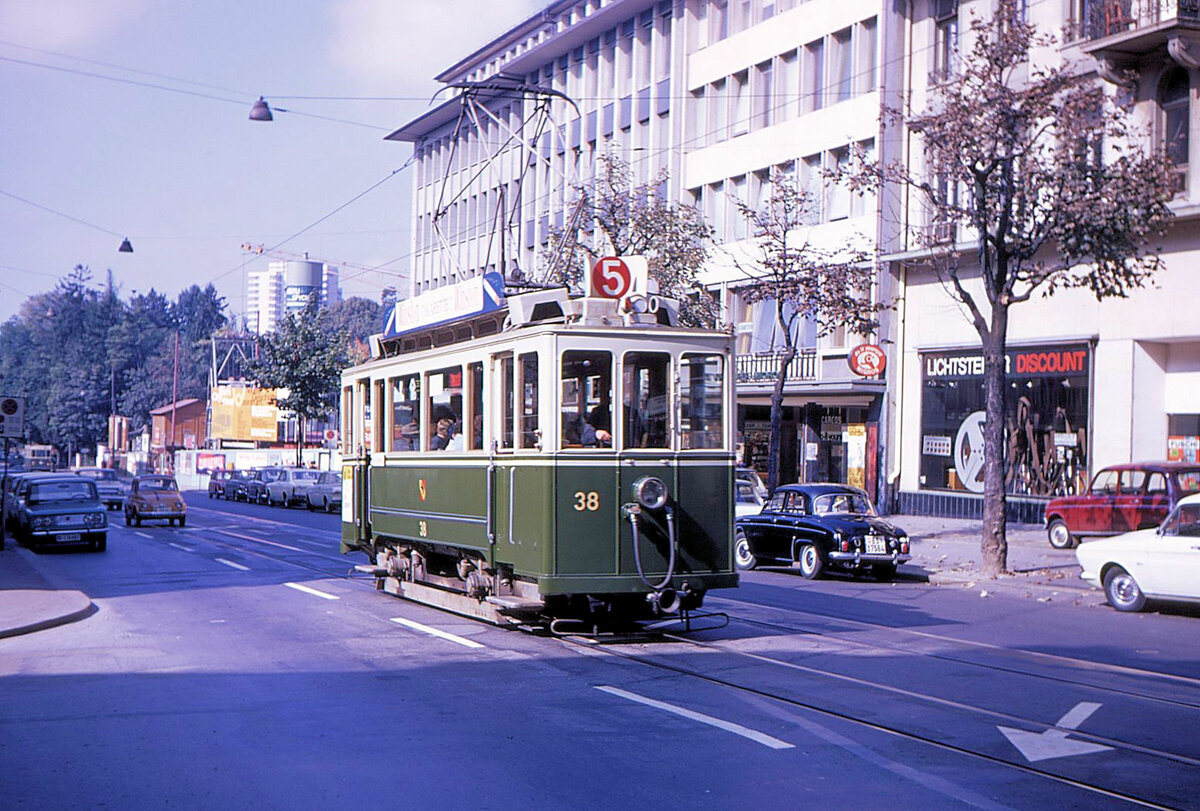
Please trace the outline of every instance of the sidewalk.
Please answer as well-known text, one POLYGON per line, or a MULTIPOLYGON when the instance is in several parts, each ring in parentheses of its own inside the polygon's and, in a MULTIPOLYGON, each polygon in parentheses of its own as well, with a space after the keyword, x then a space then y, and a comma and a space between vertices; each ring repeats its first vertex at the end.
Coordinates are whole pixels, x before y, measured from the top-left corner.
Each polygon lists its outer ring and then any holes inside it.
POLYGON ((992 580, 983 577, 980 552, 981 524, 978 520, 909 515, 892 515, 885 518, 904 530, 910 535, 912 559, 900 572, 922 569, 928 573, 930 583, 940 585, 978 586, 982 590, 1012 587, 1042 591, 1046 589, 1091 592, 1091 586, 1079 578, 1080 569, 1073 549, 1059 550, 1049 546, 1044 526, 1037 524, 1008 524, 1006 536, 1008 544, 1008 574, 992 580))
POLYGON ((7 537, 4 550, 0 555, 0 639, 36 631, 75 621, 90 615, 95 610, 88 595, 76 590, 53 589, 32 564, 32 552, 16 545, 12 538, 7 537))

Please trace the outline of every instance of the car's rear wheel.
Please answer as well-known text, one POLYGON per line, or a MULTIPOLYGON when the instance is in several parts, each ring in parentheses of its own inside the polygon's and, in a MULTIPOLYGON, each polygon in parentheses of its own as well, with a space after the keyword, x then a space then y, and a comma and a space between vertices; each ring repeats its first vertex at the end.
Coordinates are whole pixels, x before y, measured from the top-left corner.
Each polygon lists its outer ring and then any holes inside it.
POLYGON ((184 527, 186 523, 186 517, 181 516, 178 520, 178 523, 180 527, 184 527))
POLYGON ((132 518, 130 510, 126 509, 124 512, 124 520, 127 527, 132 525, 132 518))
POLYGON ((1048 541, 1053 548, 1060 549, 1068 549, 1072 547, 1076 544, 1076 540, 1063 520, 1055 518, 1049 524, 1047 530, 1048 541))
POLYGON ((810 543, 803 543, 798 550, 797 559, 801 576, 806 579, 813 580, 819 578, 824 568, 824 562, 817 547, 810 543))
POLYGON ((1127 612, 1138 612, 1146 605, 1146 597, 1134 577, 1121 567, 1114 567, 1105 574, 1103 581, 1105 592, 1109 603, 1118 611, 1127 612))
POLYGON ((748 539, 742 529, 736 529, 734 539, 734 559, 735 565, 738 570, 746 571, 754 569, 758 562, 751 549, 748 539))
POLYGON ((93 547, 94 551, 98 552, 102 552, 106 551, 106 536, 102 536, 97 540, 93 542, 93 547))
POLYGON ((332 502, 327 498, 324 501, 324 508, 326 512, 331 514, 334 513, 334 507, 332 502))

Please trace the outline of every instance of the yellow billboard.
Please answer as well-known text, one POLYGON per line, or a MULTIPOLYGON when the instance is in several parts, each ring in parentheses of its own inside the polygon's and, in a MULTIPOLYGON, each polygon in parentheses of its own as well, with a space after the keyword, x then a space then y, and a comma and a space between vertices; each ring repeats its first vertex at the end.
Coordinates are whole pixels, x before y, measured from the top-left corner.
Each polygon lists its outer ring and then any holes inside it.
POLYGON ((274 442, 277 438, 278 410, 276 406, 276 391, 272 389, 263 389, 244 387, 218 386, 212 390, 211 403, 211 437, 216 439, 247 440, 274 442))

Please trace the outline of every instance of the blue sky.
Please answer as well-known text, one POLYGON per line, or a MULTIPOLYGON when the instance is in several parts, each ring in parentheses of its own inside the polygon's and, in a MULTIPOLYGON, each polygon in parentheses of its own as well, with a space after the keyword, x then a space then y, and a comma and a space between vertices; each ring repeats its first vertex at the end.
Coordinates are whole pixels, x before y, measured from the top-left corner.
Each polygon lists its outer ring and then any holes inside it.
POLYGON ((343 264, 344 293, 374 297, 408 265, 411 169, 392 175, 411 156, 410 146, 381 139, 426 109, 436 86, 432 76, 546 5, 548 0, 295 0, 287 4, 222 0, 6 0, 0 6, 0 321, 9 319, 28 295, 48 290, 77 264, 88 266, 99 285, 111 269, 124 297, 154 288, 173 298, 184 286, 214 282, 234 313, 243 311, 245 269, 263 265, 241 250, 243 243, 273 247, 387 178, 380 186, 277 250, 343 264), (293 114, 278 113, 271 124, 248 121, 250 105, 260 95, 293 114), (386 97, 399 100, 351 101, 302 97, 386 97), (122 236, 132 240, 134 254, 117 253, 122 236))

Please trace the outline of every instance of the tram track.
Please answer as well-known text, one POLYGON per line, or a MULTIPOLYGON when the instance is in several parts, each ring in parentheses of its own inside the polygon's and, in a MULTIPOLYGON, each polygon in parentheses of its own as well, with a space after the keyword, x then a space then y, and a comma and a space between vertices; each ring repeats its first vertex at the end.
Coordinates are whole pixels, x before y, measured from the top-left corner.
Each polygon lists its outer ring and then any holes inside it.
MULTIPOLYGON (((825 621, 960 649, 1077 671, 1081 674, 1100 674, 1158 681, 1196 690, 1200 698, 1200 679, 1174 674, 1088 660, 1020 648, 1013 648, 888 625, 825 615, 819 613, 719 598, 712 603, 726 602, 752 605, 757 609, 810 616, 825 621)), ((967 655, 922 650, 900 642, 874 642, 850 637, 850 632, 838 632, 819 627, 816 623, 795 623, 773 622, 729 614, 732 620, 741 624, 786 634, 797 634, 834 640, 839 644, 892 653, 900 652, 936 660, 1067 685, 1078 686, 1117 696, 1153 702, 1181 709, 1200 711, 1200 699, 1191 701, 1093 681, 1084 681, 1017 666, 1006 666, 974 660, 967 655)))
MULTIPOLYGON (((1119 789, 1082 780, 1029 763, 1024 763, 910 729, 866 717, 866 713, 854 713, 812 700, 712 674, 721 668, 710 668, 708 672, 667 661, 646 653, 622 650, 612 645, 597 645, 594 640, 581 637, 561 637, 565 643, 593 652, 597 651, 658 670, 693 679, 708 684, 847 723, 858 727, 1019 772, 1038 777, 1145 808, 1174 809, 1184 807, 1166 804, 1119 789)), ((884 691, 904 699, 937 704, 947 709, 985 716, 989 720, 1036 728, 1043 731, 1058 729, 1053 725, 1037 720, 958 702, 949 701, 875 681, 849 676, 733 649, 713 642, 703 642, 674 634, 659 632, 662 638, 674 643, 731 655, 751 661, 755 664, 801 671, 810 676, 836 680, 855 687, 884 691)), ((1111 738, 1070 730, 1073 736, 1112 748, 1189 767, 1200 766, 1200 761, 1186 756, 1111 738)))
MULTIPOLYGON (((621 659, 798 710, 841 721, 851 725, 1085 791, 1103 797, 1146 808, 1169 809, 1181 807, 1115 787, 1072 777, 1036 763, 1024 763, 924 731, 879 719, 877 713, 859 713, 805 696, 804 690, 781 690, 760 684, 764 671, 787 671, 815 679, 833 681, 858 689, 885 693, 900 701, 917 703, 986 720, 987 724, 1002 724, 1042 731, 1058 729, 1045 721, 935 696, 872 679, 737 649, 722 641, 705 641, 659 630, 649 637, 709 654, 727 656, 753 664, 755 676, 742 679, 714 674, 726 668, 698 668, 665 659, 665 651, 628 650, 625 644, 596 644, 594 640, 569 635, 557 637, 564 643, 621 659)), ((790 635, 800 634, 890 654, 902 653, 1005 674, 1080 686, 1129 699, 1152 701, 1175 708, 1197 710, 1200 704, 1098 684, 1085 684, 1016 667, 1000 667, 956 655, 913 650, 898 643, 870 642, 816 627, 813 623, 761 620, 731 614, 731 622, 790 635)), ((198 527, 206 543, 375 591, 374 581, 355 576, 349 569, 329 565, 338 559, 222 527, 198 527), (265 544, 267 548, 247 547, 248 543, 265 544)), ((1186 677, 1098 663, 1034 651, 1007 648, 886 625, 785 608, 778 611, 809 616, 859 628, 922 639, 1057 665, 1143 678, 1156 678, 1191 687, 1200 683, 1186 677)), ((1070 729, 1070 736, 1134 755, 1188 768, 1200 767, 1200 759, 1120 739, 1070 729)), ((295 529, 295 525, 259 518, 255 523, 269 523, 275 528, 295 529)), ((757 603, 744 603, 760 610, 777 610, 757 603)), ((743 601, 721 598, 713 602, 739 603, 743 601)))

